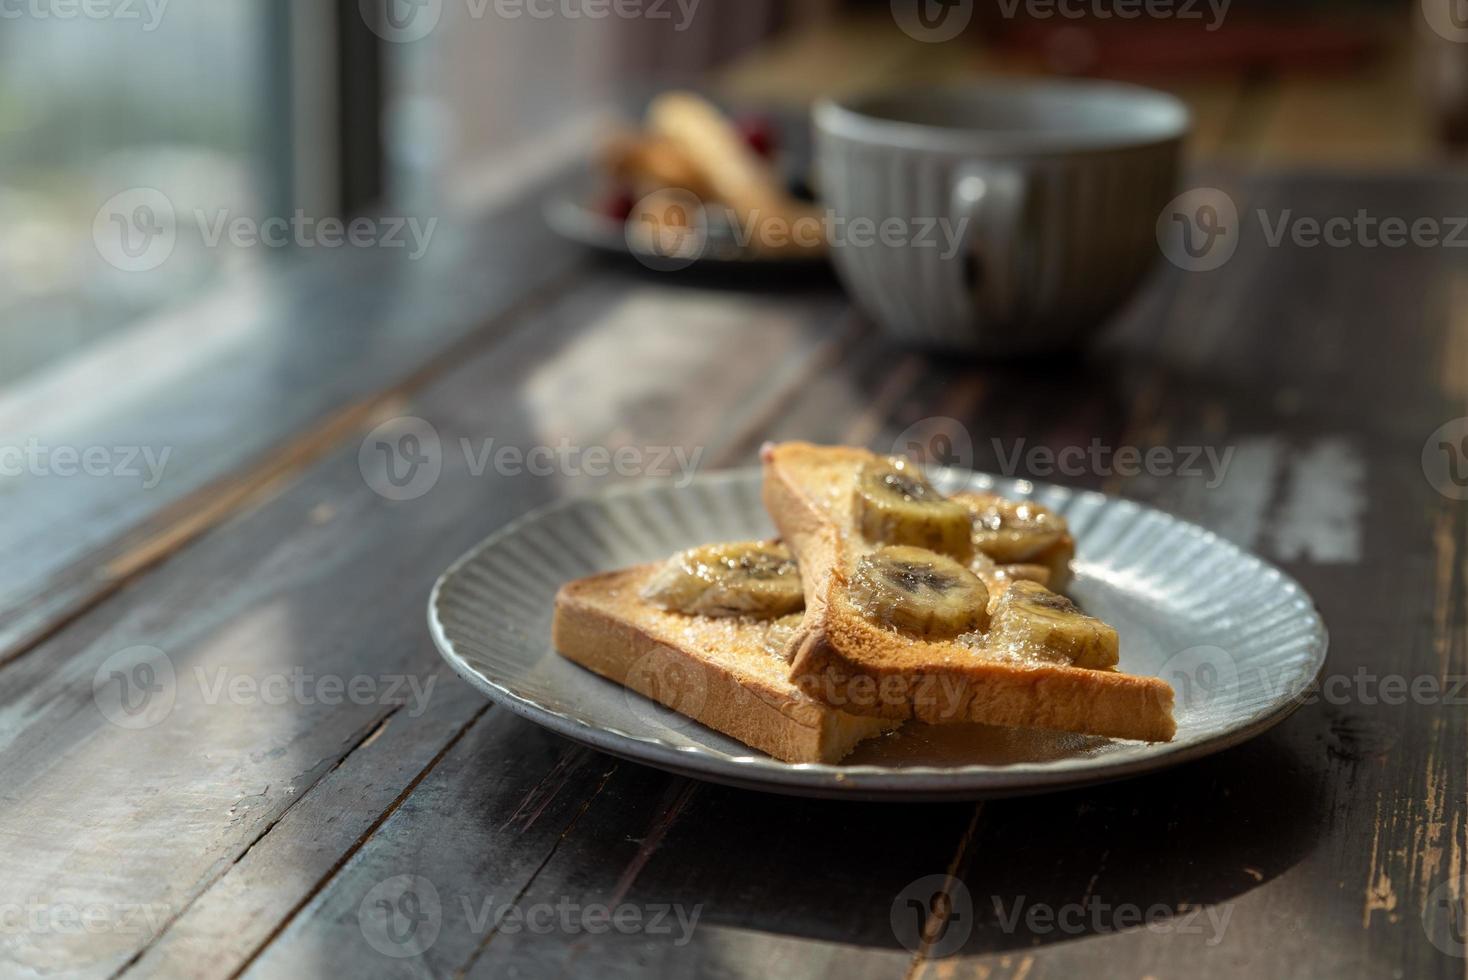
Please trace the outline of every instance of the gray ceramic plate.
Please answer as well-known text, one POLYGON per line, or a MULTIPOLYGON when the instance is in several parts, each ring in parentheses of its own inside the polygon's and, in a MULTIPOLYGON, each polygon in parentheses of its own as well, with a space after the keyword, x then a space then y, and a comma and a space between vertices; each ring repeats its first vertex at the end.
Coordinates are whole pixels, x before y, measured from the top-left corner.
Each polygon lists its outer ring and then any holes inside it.
POLYGON ((760 471, 754 468, 699 476, 685 486, 648 482, 552 504, 502 528, 451 567, 436 584, 430 600, 429 625, 440 651, 456 671, 503 706, 570 738, 618 756, 700 778, 770 791, 836 797, 910 799, 965 798, 1045 791, 1123 777, 1165 767, 1237 744, 1276 724, 1296 708, 1324 664, 1327 632, 1309 597, 1293 579, 1210 532, 1144 506, 1094 493, 958 471, 935 471, 935 482, 949 492, 964 487, 993 489, 1012 497, 1031 497, 1065 514, 1079 543, 1073 596, 1089 611, 1115 626, 1122 637, 1121 669, 1164 677, 1177 691, 1178 736, 1169 744, 1151 744, 983 726, 915 727, 866 743, 842 765, 790 765, 762 755, 564 660, 550 646, 552 599, 560 583, 592 573, 664 557, 682 548, 712 541, 764 537, 774 533, 759 500, 760 471))

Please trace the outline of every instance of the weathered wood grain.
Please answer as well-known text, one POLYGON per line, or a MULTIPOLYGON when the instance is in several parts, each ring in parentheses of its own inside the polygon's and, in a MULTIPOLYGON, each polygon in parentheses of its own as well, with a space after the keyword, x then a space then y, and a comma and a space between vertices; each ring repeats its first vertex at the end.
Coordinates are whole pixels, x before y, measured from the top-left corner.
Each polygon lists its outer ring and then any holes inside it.
MULTIPOLYGON (((435 677, 440 669, 421 622, 432 577, 469 543, 572 481, 531 476, 473 475, 457 441, 528 446, 567 439, 578 446, 661 445, 676 437, 679 447, 696 451, 732 421, 743 396, 774 397, 773 368, 818 355, 823 325, 842 308, 830 291, 771 299, 646 287, 627 291, 620 275, 602 276, 521 321, 505 342, 465 364, 416 410, 434 422, 446 447, 443 476, 420 501, 385 501, 364 484, 355 441, 341 447, 304 478, 180 552, 148 578, 146 602, 124 589, 29 655, 3 667, 6 701, 0 708, 0 764, 9 776, 0 832, 8 847, 7 880, 27 894, 45 894, 63 868, 70 886, 102 903, 146 901, 176 915, 237 866, 244 853, 272 850, 260 842, 287 810, 377 727, 391 706, 208 702, 217 676, 261 678, 298 667, 318 675, 435 677), (171 657, 178 677, 173 712, 152 728, 127 732, 111 726, 91 703, 93 678, 111 653, 143 643, 171 657), (614 352, 638 352, 656 371, 606 371, 614 352), (41 824, 38 814, 67 814, 41 824), (362 589, 364 573, 379 584, 362 589)), ((5 935, 7 957, 28 968, 107 973, 128 961, 148 937, 114 932, 96 935, 5 935)), ((237 917, 241 910, 223 902, 180 923, 205 935, 227 932, 220 915, 233 924, 232 943, 267 938, 274 921, 237 917)), ((306 884, 288 875, 270 888, 246 893, 261 914, 286 915, 306 884)), ((351 830, 338 830, 314 857, 318 873, 325 875, 350 845, 351 830)), ((396 739, 405 726, 388 723, 378 738, 396 739)), ((395 775, 398 785, 415 776, 407 764, 395 775)), ((465 723, 479 705, 463 704, 465 723)))

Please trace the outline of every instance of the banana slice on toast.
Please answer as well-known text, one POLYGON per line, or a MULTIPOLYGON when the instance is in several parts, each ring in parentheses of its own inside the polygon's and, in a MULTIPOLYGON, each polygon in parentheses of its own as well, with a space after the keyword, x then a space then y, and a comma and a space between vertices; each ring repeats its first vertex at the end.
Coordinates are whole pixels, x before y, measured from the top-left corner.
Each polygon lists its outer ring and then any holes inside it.
POLYGON ((687 550, 671 557, 643 588, 642 598, 666 610, 704 616, 744 616, 765 619, 777 618, 803 609, 804 599, 797 565, 788 548, 778 542, 755 541, 708 545, 687 550))
POLYGON ((954 559, 927 549, 902 545, 880 547, 859 557, 851 584, 851 602, 869 618, 925 638, 951 637, 983 629, 989 622, 989 597, 987 588, 971 570, 954 559))
POLYGON ((1012 576, 1036 581, 1055 592, 1064 592, 1070 581, 1070 563, 1074 556, 1074 540, 1063 517, 1048 508, 1030 500, 1013 500, 994 493, 963 491, 953 495, 951 501, 967 509, 972 521, 972 543, 975 554, 987 557, 1002 569, 1012 569, 1012 576))

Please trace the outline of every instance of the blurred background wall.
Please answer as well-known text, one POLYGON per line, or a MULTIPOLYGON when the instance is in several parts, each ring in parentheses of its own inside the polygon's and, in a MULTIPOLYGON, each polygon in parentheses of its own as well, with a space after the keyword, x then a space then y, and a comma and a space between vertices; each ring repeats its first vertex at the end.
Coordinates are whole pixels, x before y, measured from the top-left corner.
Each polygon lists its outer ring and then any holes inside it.
POLYGON ((590 15, 615 0, 101 0, 95 17, 71 0, 4 0, 0 13, 0 383, 32 371, 109 332, 225 282, 259 275, 268 264, 299 260, 293 249, 237 249, 201 241, 195 214, 324 217, 372 208, 452 215, 515 192, 558 157, 584 151, 590 133, 658 86, 697 84, 735 100, 800 105, 823 93, 888 84, 934 84, 967 78, 1054 73, 1124 77, 1172 91, 1188 101, 1197 118, 1193 159, 1227 159, 1245 166, 1458 166, 1457 146, 1468 132, 1468 12, 1465 0, 1296 0, 1176 0, 1173 16, 1119 17, 1119 0, 945 0, 964 15, 963 30, 939 42, 903 29, 898 0, 635 0, 642 16, 590 15), (133 276, 98 255, 93 229, 114 194, 154 187, 172 203, 172 216, 141 206, 128 211, 140 228, 173 221, 179 238, 164 275, 133 276))

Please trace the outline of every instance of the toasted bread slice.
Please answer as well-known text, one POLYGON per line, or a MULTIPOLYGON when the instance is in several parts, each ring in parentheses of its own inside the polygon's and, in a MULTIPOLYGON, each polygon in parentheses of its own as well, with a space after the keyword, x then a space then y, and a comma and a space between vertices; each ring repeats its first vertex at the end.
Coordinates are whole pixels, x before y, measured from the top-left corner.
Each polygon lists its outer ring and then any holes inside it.
POLYGON ((789 763, 836 763, 860 741, 896 727, 899 722, 878 717, 849 714, 803 694, 789 679, 783 653, 800 615, 771 620, 690 615, 662 610, 640 598, 645 587, 662 566, 650 564, 579 579, 563 586, 556 595, 552 642, 563 656, 769 755, 789 763))
POLYGON ((928 723, 974 722, 1058 730, 1120 738, 1167 742, 1173 736, 1172 689, 1161 679, 1073 665, 1065 655, 993 642, 981 630, 949 639, 920 639, 876 621, 853 599, 852 586, 860 559, 878 546, 864 536, 856 498, 857 478, 864 465, 880 459, 866 450, 788 443, 765 448, 764 502, 779 532, 799 561, 807 609, 789 650, 790 678, 805 692, 849 712, 895 718, 916 717, 928 723))
POLYGON ((602 163, 609 174, 641 196, 662 188, 680 188, 702 200, 710 200, 714 193, 702 173, 672 141, 634 131, 616 133, 602 150, 602 163))
POLYGON ((685 91, 669 91, 655 97, 647 108, 646 119, 648 132, 675 148, 697 173, 713 199, 729 207, 735 220, 749 236, 748 248, 773 255, 822 252, 828 247, 823 211, 792 197, 778 171, 750 148, 731 121, 718 108, 697 94, 685 91))

